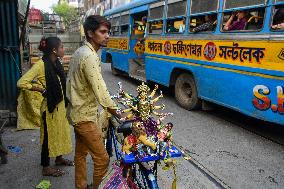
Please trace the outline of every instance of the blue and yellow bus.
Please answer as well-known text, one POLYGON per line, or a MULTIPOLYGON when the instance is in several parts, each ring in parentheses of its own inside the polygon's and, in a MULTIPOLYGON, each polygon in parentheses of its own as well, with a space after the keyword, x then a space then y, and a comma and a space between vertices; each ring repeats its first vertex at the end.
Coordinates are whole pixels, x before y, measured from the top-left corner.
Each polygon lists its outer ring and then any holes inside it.
POLYGON ((107 47, 102 50, 102 62, 111 62, 112 72, 116 74, 123 72, 136 79, 153 82, 169 87, 173 87, 178 104, 189 110, 199 108, 202 101, 209 101, 227 107, 256 118, 284 125, 284 37, 283 18, 284 0, 168 0, 164 1, 148 0, 135 0, 127 4, 107 11, 105 15, 112 24, 110 41, 107 47))

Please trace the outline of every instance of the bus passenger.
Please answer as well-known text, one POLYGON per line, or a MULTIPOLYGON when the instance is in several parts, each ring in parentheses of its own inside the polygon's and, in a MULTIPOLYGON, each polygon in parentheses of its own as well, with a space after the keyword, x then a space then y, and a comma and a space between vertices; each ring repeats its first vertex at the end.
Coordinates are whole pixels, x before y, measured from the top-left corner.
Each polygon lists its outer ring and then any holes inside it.
POLYGON ((185 30, 185 24, 186 20, 187 19, 183 18, 182 23, 179 27, 179 33, 183 33, 185 30))
POLYGON ((205 15, 205 23, 202 24, 194 28, 193 31, 195 33, 203 31, 213 31, 214 29, 214 23, 216 19, 216 16, 212 15, 205 15))
POLYGON ((168 23, 167 30, 168 33, 178 32, 178 31, 174 26, 174 21, 170 20, 168 23))
POLYGON ((261 11, 253 11, 255 12, 250 12, 248 21, 245 28, 247 30, 258 30, 262 28, 263 24, 263 13, 262 15, 261 11))
POLYGON ((147 18, 148 17, 144 16, 142 18, 142 28, 144 29, 142 29, 144 32, 145 34, 147 31, 147 18))
POLYGON ((141 42, 144 43, 146 35, 148 31, 147 20, 147 16, 143 16, 142 19, 142 23, 144 30, 143 28, 144 33, 143 40, 142 38, 141 42))
POLYGON ((226 31, 239 30, 244 30, 247 23, 247 12, 243 10, 239 10, 241 11, 233 12, 232 14, 228 21, 226 23, 224 27, 225 32, 226 31))
POLYGON ((134 23, 133 29, 134 35, 138 35, 139 31, 138 27, 139 27, 138 23, 134 23))
POLYGON ((273 25, 270 27, 273 29, 278 29, 276 30, 283 29, 284 29, 284 8, 282 7, 283 8, 279 8, 275 14, 273 18, 273 25))

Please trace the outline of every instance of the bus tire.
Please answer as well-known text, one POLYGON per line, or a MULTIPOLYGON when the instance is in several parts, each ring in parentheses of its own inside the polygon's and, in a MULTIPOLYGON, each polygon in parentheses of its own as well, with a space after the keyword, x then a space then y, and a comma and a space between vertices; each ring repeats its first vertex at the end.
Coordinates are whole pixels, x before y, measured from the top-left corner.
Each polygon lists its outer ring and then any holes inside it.
POLYGON ((192 110, 197 109, 201 107, 201 101, 198 97, 197 87, 196 86, 194 78, 190 74, 186 73, 181 73, 177 78, 175 84, 175 97, 179 105, 184 108, 188 110, 192 110))

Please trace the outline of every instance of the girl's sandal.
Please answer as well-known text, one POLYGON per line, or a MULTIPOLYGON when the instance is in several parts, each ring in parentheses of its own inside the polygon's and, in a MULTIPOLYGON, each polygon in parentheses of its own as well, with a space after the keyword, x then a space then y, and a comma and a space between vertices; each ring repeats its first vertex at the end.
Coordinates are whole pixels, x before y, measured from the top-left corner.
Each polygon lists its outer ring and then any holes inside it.
POLYGON ((59 160, 55 160, 55 165, 58 166, 74 166, 74 161, 73 161, 66 159, 62 158, 59 160))
POLYGON ((60 169, 50 168, 48 170, 44 171, 42 171, 42 175, 45 176, 59 177, 64 175, 66 173, 64 171, 60 169))

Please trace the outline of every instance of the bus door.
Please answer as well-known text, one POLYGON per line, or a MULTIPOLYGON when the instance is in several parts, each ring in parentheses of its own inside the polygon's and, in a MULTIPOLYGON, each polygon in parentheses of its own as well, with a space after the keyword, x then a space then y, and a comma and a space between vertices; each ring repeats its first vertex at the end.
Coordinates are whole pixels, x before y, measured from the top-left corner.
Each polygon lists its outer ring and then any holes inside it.
POLYGON ((131 16, 132 23, 131 28, 131 33, 129 45, 130 49, 129 56, 129 76, 139 80, 146 81, 145 66, 145 57, 144 53, 145 49, 145 37, 144 39, 146 29, 147 15, 147 11, 143 12, 141 12, 133 14, 131 16))

